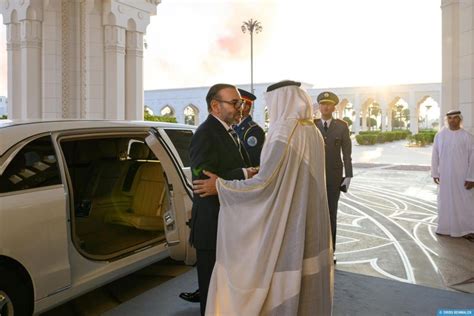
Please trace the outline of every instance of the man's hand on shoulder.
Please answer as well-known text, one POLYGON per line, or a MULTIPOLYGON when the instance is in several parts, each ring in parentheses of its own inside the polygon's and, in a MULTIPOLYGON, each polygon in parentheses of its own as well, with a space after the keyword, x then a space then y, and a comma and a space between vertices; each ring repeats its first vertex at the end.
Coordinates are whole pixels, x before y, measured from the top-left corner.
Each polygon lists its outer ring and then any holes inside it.
POLYGON ((196 180, 193 181, 193 191, 195 194, 199 194, 200 197, 204 197, 208 196, 217 195, 216 182, 218 177, 214 174, 205 170, 202 173, 209 177, 208 179, 196 180))
POLYGON ((474 182, 472 181, 465 181, 464 187, 468 190, 472 190, 470 189, 474 188, 474 182))

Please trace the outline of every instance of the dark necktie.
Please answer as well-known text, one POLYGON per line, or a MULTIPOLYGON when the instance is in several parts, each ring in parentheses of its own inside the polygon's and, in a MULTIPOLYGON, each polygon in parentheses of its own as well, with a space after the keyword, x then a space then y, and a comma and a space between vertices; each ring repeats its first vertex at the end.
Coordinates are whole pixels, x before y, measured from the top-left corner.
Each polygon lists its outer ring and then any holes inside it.
POLYGON ((236 132, 231 127, 228 131, 228 132, 232 137, 234 141, 234 142, 239 149, 240 152, 239 138, 236 132))
POLYGON ((324 129, 326 133, 328 130, 327 120, 326 122, 325 120, 324 125, 324 129))
POLYGON ((239 136, 237 134, 234 129, 230 128, 228 131, 228 132, 232 137, 236 146, 239 151, 241 157, 244 162, 246 161, 242 153, 241 149, 239 136))

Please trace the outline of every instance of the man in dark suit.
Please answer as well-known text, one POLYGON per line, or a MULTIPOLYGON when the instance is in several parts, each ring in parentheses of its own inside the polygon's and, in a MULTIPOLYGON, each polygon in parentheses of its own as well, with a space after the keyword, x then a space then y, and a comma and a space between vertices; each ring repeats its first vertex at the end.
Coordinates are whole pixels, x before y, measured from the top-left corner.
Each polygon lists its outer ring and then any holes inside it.
MULTIPOLYGON (((237 135, 231 126, 240 120, 241 108, 243 101, 236 87, 228 84, 217 84, 211 87, 206 97, 209 114, 208 118, 199 126, 192 138, 190 146, 190 156, 193 181, 208 178, 202 171, 209 171, 224 179, 230 180, 235 179, 244 179, 252 177, 256 172, 255 168, 247 168, 250 163, 246 152, 237 135)), ((209 284, 216 257, 216 243, 218 222, 219 204, 217 192, 212 195, 201 196, 194 193, 191 223, 190 241, 196 250, 199 293, 201 308, 201 314, 204 316, 209 284)))
MULTIPOLYGON (((333 118, 332 114, 335 110, 335 108, 339 101, 338 97, 332 92, 327 91, 320 94, 317 99, 323 118, 314 120, 316 125, 322 134, 325 142, 326 174, 326 183, 332 233, 333 250, 335 251, 338 202, 341 190, 347 191, 349 187, 351 178, 353 177, 351 156, 352 146, 348 126, 346 122, 342 120, 333 118), (345 178, 343 178, 343 166, 345 173, 345 178)), ((334 256, 334 263, 336 261, 334 256)))
POLYGON ((252 168, 253 167, 258 167, 260 164, 260 157, 263 146, 265 139, 265 133, 263 129, 255 122, 250 114, 253 104, 256 99, 255 95, 247 91, 242 89, 238 89, 241 96, 244 101, 242 108, 242 118, 239 124, 234 127, 246 150, 248 152, 252 168))

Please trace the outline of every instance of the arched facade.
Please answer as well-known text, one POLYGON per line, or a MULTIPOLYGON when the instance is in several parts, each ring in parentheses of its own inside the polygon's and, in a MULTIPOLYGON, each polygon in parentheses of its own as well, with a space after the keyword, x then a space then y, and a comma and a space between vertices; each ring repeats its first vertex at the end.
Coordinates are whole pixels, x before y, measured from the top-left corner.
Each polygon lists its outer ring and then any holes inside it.
MULTIPOLYGON (((336 93, 339 97, 340 101, 336 108, 335 117, 342 119, 347 116, 352 122, 352 131, 356 133, 363 130, 374 129, 386 131, 392 129, 392 111, 397 109, 398 102, 405 102, 409 114, 407 118, 403 120, 406 128, 407 122, 416 122, 410 125, 410 130, 415 134, 419 129, 418 119, 422 105, 429 99, 432 105, 440 105, 441 84, 437 83, 420 84, 393 86, 378 89, 371 87, 325 88, 336 93), (369 124, 375 120, 376 124, 369 124)), ((191 105, 197 112, 198 124, 206 119, 208 113, 205 98, 209 87, 197 87, 193 88, 169 89, 145 91, 145 103, 152 108, 155 113, 159 113, 167 105, 175 110, 177 122, 186 123, 184 112, 185 108, 191 105)), ((265 111, 264 92, 270 83, 263 83, 254 85, 257 98, 254 105, 253 118, 262 127, 266 126, 265 119, 265 111)), ((319 108, 316 100, 318 95, 324 89, 312 89, 310 84, 305 83, 304 86, 308 91, 313 101, 313 111, 315 117, 320 117, 319 108)), ((244 88, 246 86, 238 86, 244 88)))
POLYGON ((169 105, 165 105, 160 111, 160 115, 162 116, 169 117, 176 117, 176 112, 173 107, 169 105))
POLYGON ((8 95, 10 102, 8 117, 16 119, 43 118, 123 119, 130 120, 142 119, 144 114, 143 99, 143 37, 151 15, 156 14, 156 7, 160 0, 88 0, 80 1, 58 0, 30 0, 28 1, 1 1, 0 10, 7 28, 8 82, 8 95))
POLYGON ((184 119, 184 123, 188 125, 199 125, 199 108, 192 104, 189 104, 189 105, 185 107, 183 111, 184 119))
POLYGON ((336 88, 314 89, 309 90, 312 99, 316 100, 319 93, 328 90, 332 91, 338 95, 340 102, 336 109, 336 116, 342 119, 346 114, 350 114, 349 118, 353 121, 352 126, 352 131, 357 134, 361 131, 365 131, 369 129, 374 129, 370 122, 376 121, 376 128, 383 131, 392 130, 392 112, 397 106, 400 99, 405 100, 409 114, 409 118, 404 121, 415 122, 409 125, 410 131, 415 134, 419 130, 418 118, 420 114, 420 106, 428 97, 438 104, 441 104, 441 84, 437 83, 429 83, 425 84, 420 84, 402 85, 383 87, 358 87, 336 88), (374 120, 368 120, 369 116, 374 120))
MULTIPOLYGON (((8 117, 20 119, 39 118, 74 118, 141 119, 143 115, 143 37, 151 15, 156 14, 156 7, 161 0, 87 0, 79 1, 57 0, 34 0, 22 1, 2 0, 0 7, 0 12, 7 27, 8 75, 8 117)), ((441 0, 442 22, 442 94, 438 84, 407 85, 381 88, 332 88, 347 105, 341 104, 337 116, 343 116, 348 103, 352 105, 354 133, 366 129, 371 104, 378 103, 380 110, 380 129, 385 130, 390 129, 393 99, 399 97, 406 100, 410 113, 410 131, 417 132, 422 100, 428 95, 440 106, 442 114, 453 108, 458 108, 463 112, 465 128, 474 133, 474 45, 467 45, 474 40, 474 2, 463 0, 441 0)), ((255 85, 255 92, 258 98, 253 115, 257 122, 264 124, 264 107, 263 92, 267 84, 255 85)), ((204 102, 205 92, 190 100, 199 108, 199 122, 203 121, 208 114, 204 102)), ((183 122, 184 116, 181 109, 176 108, 178 121, 183 122)), ((311 89, 313 98, 320 89, 311 89)), ((249 85, 239 85, 249 91, 249 85)), ((312 88, 307 83, 304 88, 312 88)))

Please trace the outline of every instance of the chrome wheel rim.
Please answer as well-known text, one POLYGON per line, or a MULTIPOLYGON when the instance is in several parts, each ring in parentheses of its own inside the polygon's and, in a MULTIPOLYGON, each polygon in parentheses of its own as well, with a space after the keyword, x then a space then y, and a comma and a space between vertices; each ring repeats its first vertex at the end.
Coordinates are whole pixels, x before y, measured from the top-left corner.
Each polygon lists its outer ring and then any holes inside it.
POLYGON ((0 290, 0 316, 9 316, 14 315, 13 303, 12 302, 8 295, 4 292, 0 290))

